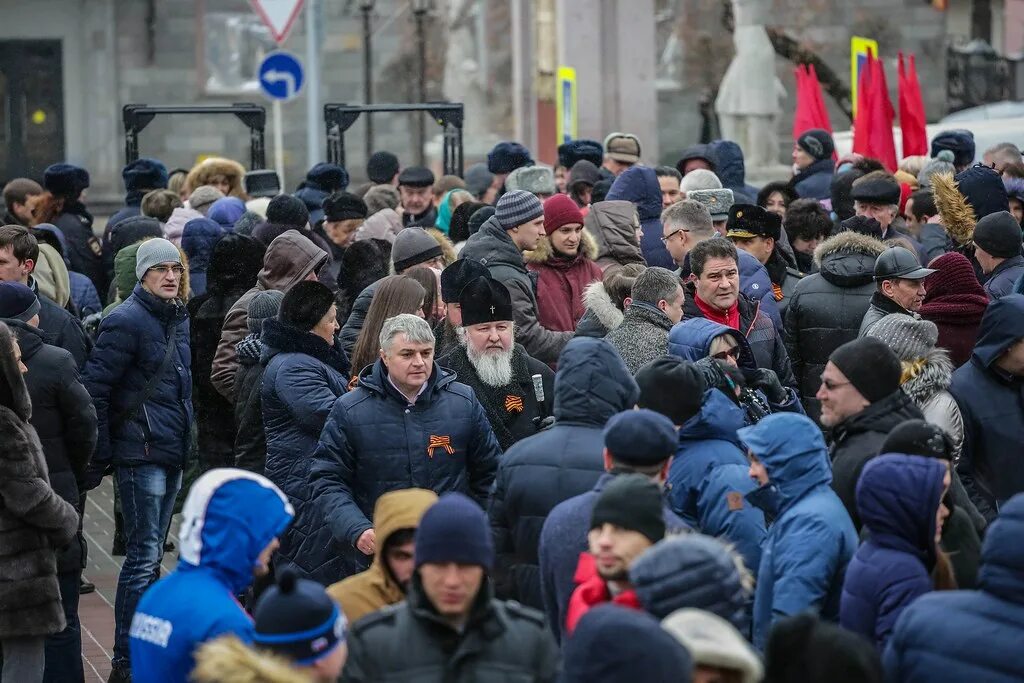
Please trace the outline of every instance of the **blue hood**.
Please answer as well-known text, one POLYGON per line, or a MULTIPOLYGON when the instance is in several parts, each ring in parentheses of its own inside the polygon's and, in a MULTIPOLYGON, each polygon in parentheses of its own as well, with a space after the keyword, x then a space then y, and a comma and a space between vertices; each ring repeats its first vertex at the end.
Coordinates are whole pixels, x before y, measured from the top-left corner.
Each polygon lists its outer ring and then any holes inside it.
POLYGON ((864 468, 856 487, 856 503, 861 522, 870 530, 872 541, 878 545, 911 553, 925 558, 929 567, 934 561, 934 541, 936 513, 943 494, 943 479, 947 468, 942 461, 925 457, 895 454, 886 454, 870 460, 864 468))
POLYGON ((982 548, 982 564, 979 575, 979 587, 988 592, 1015 603, 1024 603, 1024 535, 1024 494, 1017 494, 1001 507, 997 518, 988 528, 982 548))
POLYGON ((705 392, 702 406, 699 413, 693 416, 683 424, 679 430, 679 442, 685 452, 685 442, 699 442, 711 440, 721 440, 733 443, 741 447, 736 432, 745 425, 745 412, 718 389, 710 389, 705 392))
POLYGON ((709 356, 712 342, 715 338, 724 334, 729 334, 738 341, 741 351, 738 364, 741 368, 756 369, 756 363, 747 340, 738 330, 704 318, 692 318, 680 322, 673 326, 669 333, 668 342, 668 353, 693 363, 709 356))
POLYGON ((738 430, 737 435, 741 442, 756 455, 766 468, 770 482, 779 492, 779 510, 780 514, 814 488, 831 483, 832 477, 827 451, 821 430, 806 416, 793 413, 777 413, 764 418, 755 425, 738 430))
POLYGON ((722 182, 723 187, 739 191, 745 193, 745 164, 742 150, 738 144, 729 140, 719 140, 708 144, 708 150, 714 157, 716 161, 716 174, 722 182))
POLYGON ((653 168, 638 166, 634 166, 627 169, 616 178, 605 198, 607 200, 624 200, 629 201, 636 205, 639 217, 641 221, 660 218, 662 207, 662 197, 657 177, 653 168))
POLYGON ((245 205, 239 198, 229 196, 216 200, 211 206, 207 213, 207 217, 214 221, 226 231, 233 231, 235 224, 238 220, 246 211, 245 205))
POLYGON ((208 471, 192 485, 184 505, 180 530, 180 553, 179 572, 199 568, 213 571, 237 594, 252 583, 254 566, 264 548, 285 531, 294 516, 294 511, 286 497, 272 482, 260 475, 233 468, 219 468, 208 471))
POLYGON ((554 415, 557 422, 573 422, 602 426, 615 414, 633 408, 639 397, 639 388, 615 348, 608 342, 602 339, 579 337, 571 340, 560 353, 554 387, 554 415))
POLYGON ((213 220, 203 217, 190 220, 185 224, 181 240, 181 247, 189 261, 189 268, 190 274, 194 272, 205 272, 209 266, 215 245, 224 234, 224 230, 213 220))
POLYGON ((984 367, 989 368, 1003 353, 1009 347, 1024 336, 1024 295, 1012 294, 990 303, 985 312, 980 326, 978 338, 973 355, 984 367))

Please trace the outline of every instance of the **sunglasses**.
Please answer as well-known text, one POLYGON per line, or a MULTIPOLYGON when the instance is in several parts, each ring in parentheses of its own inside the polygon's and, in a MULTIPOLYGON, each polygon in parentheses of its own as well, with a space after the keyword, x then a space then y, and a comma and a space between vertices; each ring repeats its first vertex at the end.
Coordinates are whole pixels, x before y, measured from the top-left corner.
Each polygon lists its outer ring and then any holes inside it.
POLYGON ((740 346, 736 345, 728 349, 711 355, 711 358, 724 361, 728 358, 738 361, 740 353, 740 346))
POLYGON ((836 382, 822 378, 822 385, 829 391, 834 391, 839 388, 848 385, 852 382, 836 382))

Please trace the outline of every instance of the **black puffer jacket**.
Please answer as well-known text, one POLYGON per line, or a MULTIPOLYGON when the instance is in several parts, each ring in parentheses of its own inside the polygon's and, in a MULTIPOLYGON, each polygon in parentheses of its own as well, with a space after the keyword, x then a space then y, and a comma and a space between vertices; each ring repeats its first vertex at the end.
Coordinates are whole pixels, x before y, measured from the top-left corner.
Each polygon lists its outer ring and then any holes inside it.
POLYGON ((874 262, 885 247, 880 241, 847 230, 823 242, 815 251, 815 259, 820 271, 799 280, 786 308, 785 327, 785 342, 795 378, 807 415, 817 421, 820 415, 820 404, 814 397, 820 387, 820 376, 832 352, 841 345, 856 338, 875 289, 873 281, 874 262))
POLYGON ((265 366, 261 362, 263 346, 258 335, 250 334, 236 345, 239 363, 235 378, 236 392, 236 400, 234 408, 235 437, 233 454, 235 467, 262 474, 264 473, 266 462, 266 439, 262 415, 261 388, 265 366))
POLYGON ((913 419, 924 419, 922 412, 901 388, 892 394, 870 405, 861 412, 834 427, 830 447, 830 455, 832 462, 832 487, 842 501, 859 533, 861 525, 857 509, 855 493, 860 474, 867 462, 876 456, 890 431, 902 422, 913 419))
POLYGON ((555 426, 515 444, 501 458, 488 509, 496 543, 497 565, 494 576, 499 597, 515 600, 539 609, 543 608, 540 590, 538 546, 543 524, 551 510, 562 501, 591 490, 603 473, 603 425, 615 414, 633 407, 640 393, 631 374, 611 344, 604 340, 582 337, 571 340, 559 357, 554 393, 555 426))

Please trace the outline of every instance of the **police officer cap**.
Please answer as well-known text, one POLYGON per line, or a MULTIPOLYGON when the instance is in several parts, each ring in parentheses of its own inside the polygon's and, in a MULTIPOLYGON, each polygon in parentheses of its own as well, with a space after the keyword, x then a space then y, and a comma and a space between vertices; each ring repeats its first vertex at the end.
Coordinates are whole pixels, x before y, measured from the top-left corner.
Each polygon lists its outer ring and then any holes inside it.
POLYGON ((675 453, 679 441, 674 425, 668 417, 648 409, 622 411, 611 418, 604 429, 604 439, 605 447, 616 461, 626 465, 638 467, 648 467, 662 464, 675 453))

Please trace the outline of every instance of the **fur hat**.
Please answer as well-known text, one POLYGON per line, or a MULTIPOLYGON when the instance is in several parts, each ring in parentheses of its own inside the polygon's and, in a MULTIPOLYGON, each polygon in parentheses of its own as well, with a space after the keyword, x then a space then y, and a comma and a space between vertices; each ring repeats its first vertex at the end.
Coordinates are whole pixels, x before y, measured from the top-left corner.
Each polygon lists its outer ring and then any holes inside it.
POLYGON ((300 230, 304 229, 309 221, 309 211, 303 201, 291 195, 283 194, 273 198, 268 205, 266 218, 269 223, 281 225, 300 230))
POLYGON ((400 168, 400 162, 396 155, 387 151, 379 151, 373 153, 367 162, 367 175, 370 181, 377 184, 389 184, 399 172, 400 168))
POLYGON ((662 628, 678 640, 690 654, 696 666, 716 668, 739 672, 743 683, 756 683, 762 679, 763 669, 759 656, 735 627, 719 616, 700 609, 687 608, 675 611, 662 620, 662 628))
POLYGON ((68 163, 58 163, 47 167, 44 172, 44 188, 54 196, 75 199, 80 195, 82 191, 90 186, 90 176, 86 169, 68 163))
POLYGON ((122 177, 127 191, 163 189, 167 187, 168 173, 165 165, 156 159, 140 158, 125 166, 122 172, 122 177))
POLYGON ((497 143, 488 154, 487 169, 494 174, 508 174, 520 167, 533 165, 535 163, 528 149, 518 142, 505 141, 497 143))
POLYGON ((517 168, 508 175, 505 181, 505 187, 507 191, 520 190, 536 194, 554 195, 557 191, 552 167, 541 165, 530 166, 517 168))
POLYGON ((324 191, 330 193, 343 191, 349 186, 349 175, 345 168, 337 164, 321 162, 315 165, 307 172, 306 181, 315 185, 324 191))
POLYGON ((579 139, 566 142, 558 146, 558 164, 567 169, 571 169, 581 160, 587 160, 596 167, 600 167, 603 162, 604 149, 601 143, 595 140, 585 139, 579 139))

